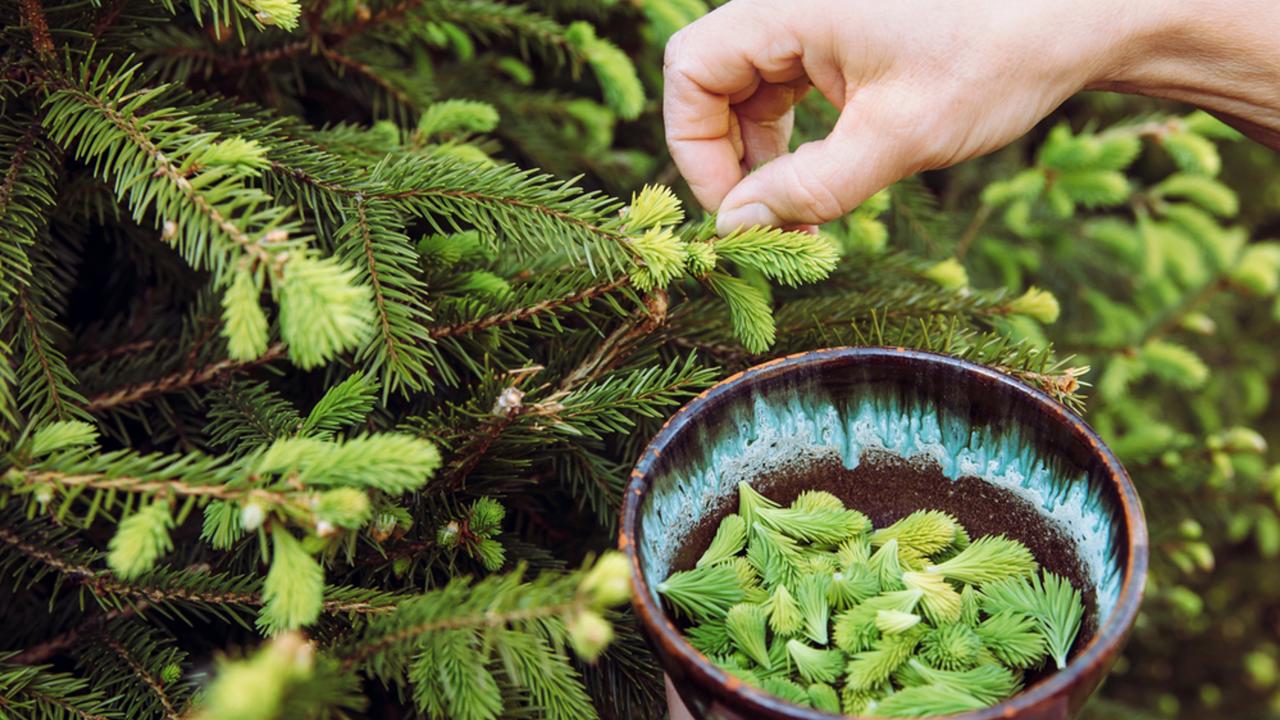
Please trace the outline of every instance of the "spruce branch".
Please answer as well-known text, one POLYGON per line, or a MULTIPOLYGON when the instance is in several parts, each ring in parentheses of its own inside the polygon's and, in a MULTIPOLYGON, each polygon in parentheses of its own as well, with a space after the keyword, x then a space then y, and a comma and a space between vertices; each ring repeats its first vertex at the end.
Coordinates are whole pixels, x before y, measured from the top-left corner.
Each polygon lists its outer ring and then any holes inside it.
POLYGON ((38 120, 19 116, 12 122, 0 122, 0 154, 8 163, 0 185, 0 227, 7 237, 0 247, 0 300, 8 300, 18 287, 29 281, 32 266, 26 250, 36 242, 36 236, 45 223, 45 217, 54 200, 53 183, 53 159, 41 141, 42 132, 38 120))
POLYGON ((79 643, 84 637, 96 634, 103 626, 115 620, 127 619, 145 610, 149 605, 143 600, 132 605, 119 609, 115 609, 93 615, 88 619, 62 633, 29 648, 14 656, 13 660, 15 664, 26 665, 40 664, 54 657, 62 654, 79 643))
MULTIPOLYGON (((129 145, 115 150, 121 153, 131 150, 153 168, 155 176, 166 180, 176 191, 178 197, 190 203, 197 213, 200 229, 215 229, 256 261, 267 267, 278 265, 277 255, 266 248, 228 211, 236 205, 226 206, 210 199, 209 194, 193 185, 187 175, 152 139, 155 123, 142 121, 133 116, 132 109, 157 91, 130 91, 130 82, 137 69, 133 67, 118 75, 111 73, 105 61, 91 74, 83 72, 78 83, 68 80, 50 97, 51 106, 44 122, 58 143, 70 140, 69 131, 77 121, 84 122, 85 111, 96 114, 108 122, 129 145)), ((181 232, 187 245, 183 254, 197 267, 221 268, 228 262, 214 247, 205 250, 195 228, 178 227, 175 232, 181 232)), ((139 213, 147 199, 140 194, 129 193, 135 214, 139 213)), ((80 149, 80 155, 88 160, 101 157, 101 150, 80 149)), ((276 216, 267 221, 270 225, 280 224, 284 217, 276 216)), ((260 202, 262 198, 250 196, 252 202, 260 202)))
POLYGON ((440 325, 430 328, 429 332, 432 338, 445 338, 471 334, 492 328, 531 320, 543 315, 556 314, 567 308, 601 297, 628 286, 630 282, 629 277, 623 276, 612 280, 587 287, 559 298, 544 300, 531 305, 448 325, 440 325))
POLYGON ((55 53, 55 46, 50 31, 41 0, 20 0, 21 16, 31 35, 33 47, 45 62, 51 61, 55 53))
POLYGON ((319 49, 321 56, 340 68, 352 71, 395 99, 398 103, 416 113, 421 111, 421 105, 409 93, 389 80, 385 74, 367 64, 333 48, 321 45, 319 49))
POLYGON ((436 486, 443 491, 459 488, 500 437, 517 432, 544 440, 558 436, 574 439, 599 438, 604 433, 626 432, 632 425, 631 413, 655 416, 659 407, 667 407, 711 382, 712 372, 696 365, 693 356, 665 367, 654 367, 615 378, 608 375, 609 370, 626 355, 628 348, 653 332, 664 320, 667 300, 665 294, 651 293, 646 299, 646 306, 612 333, 570 371, 566 372, 558 390, 534 401, 514 384, 503 390, 491 412, 484 415, 480 426, 452 456, 443 482, 436 486))
MULTIPOLYGON (((189 609, 227 613, 236 613, 262 605, 258 578, 188 570, 157 569, 136 581, 124 581, 47 545, 48 537, 36 533, 43 543, 38 545, 6 527, 0 527, 0 540, 43 568, 71 580, 88 589, 103 606, 122 616, 130 611, 140 613, 149 608, 171 612, 181 610, 175 605, 186 605, 189 609)), ((390 612, 404 597, 338 587, 329 589, 322 607, 325 612, 364 615, 390 612)), ((40 652, 54 652, 53 647, 40 652)), ((82 555, 87 559, 94 555, 82 555)))
MULTIPOLYGON (((25 496, 26 507, 44 510, 56 497, 59 501, 53 514, 61 520, 83 506, 86 516, 78 521, 87 527, 99 513, 107 514, 117 507, 136 510, 122 519, 110 543, 109 565, 125 580, 144 574, 168 548, 173 516, 169 507, 181 501, 180 517, 193 507, 206 507, 205 535, 216 546, 225 547, 241 529, 255 530, 266 522, 298 527, 325 537, 344 532, 351 536, 371 521, 370 495, 391 497, 421 488, 439 465, 439 454, 433 445, 407 434, 384 433, 338 440, 298 437, 281 438, 239 459, 229 459, 193 453, 183 455, 141 454, 125 451, 94 454, 82 448, 52 447, 41 457, 33 457, 41 436, 16 451, 17 464, 4 477, 14 496, 25 496)), ((64 444, 78 436, 63 431, 64 444)), ((277 537, 277 545, 288 542, 277 537)))
POLYGON ((179 720, 179 711, 174 702, 166 691, 161 680, 144 666, 119 640, 105 632, 100 635, 101 639, 112 651, 119 660, 125 663, 131 671, 154 695, 162 707, 164 720, 179 720))
POLYGON ((247 361, 221 360, 202 367, 189 369, 151 380, 103 392, 88 399, 85 408, 91 412, 99 413, 142 401, 158 395, 182 391, 272 362, 286 356, 287 349, 283 343, 276 343, 269 346, 265 352, 257 358, 247 361))
POLYGON ((6 478, 20 489, 38 486, 56 486, 69 493, 81 489, 179 497, 211 498, 229 502, 249 502, 258 501, 280 506, 293 506, 300 512, 305 504, 285 492, 275 492, 253 487, 229 487, 219 484, 197 484, 173 478, 157 479, 106 473, 72 474, 54 471, 24 470, 15 474, 11 472, 6 478))
POLYGON ((266 345, 266 323, 251 291, 268 278, 280 306, 280 329, 294 362, 307 369, 362 341, 364 316, 369 310, 367 294, 352 283, 352 273, 330 259, 316 258, 297 234, 301 228, 290 207, 276 204, 274 198, 250 182, 267 166, 264 147, 253 140, 203 130, 185 107, 148 111, 148 105, 164 97, 167 87, 137 87, 137 64, 116 71, 110 58, 61 74, 46 102, 45 124, 52 140, 69 145, 78 158, 94 163, 96 173, 113 180, 117 197, 128 204, 136 220, 151 210, 162 227, 162 238, 173 243, 191 266, 212 271, 217 285, 232 289, 224 298, 228 315, 229 348, 243 360, 266 345), (78 130, 87 128, 104 141, 86 144, 78 130))
POLYGON ((418 391, 431 387, 429 372, 438 361, 432 349, 432 337, 428 329, 433 316, 425 302, 426 286, 417 276, 417 255, 404 234, 396 230, 402 223, 397 213, 384 205, 376 206, 364 199, 356 199, 353 208, 348 208, 350 219, 337 233, 340 254, 359 270, 363 280, 372 286, 377 331, 366 346, 357 353, 357 359, 371 372, 382 376, 384 393, 418 391))
POLYGON ((162 605, 175 602, 183 602, 211 606, 246 606, 258 603, 256 594, 242 591, 209 590, 196 583, 187 586, 182 580, 195 580, 193 576, 180 573, 168 576, 159 575, 160 583, 131 583, 115 579, 112 575, 95 569, 84 563, 44 546, 34 544, 7 527, 0 527, 0 540, 18 551, 27 558, 40 564, 44 570, 53 571, 86 587, 103 603, 117 611, 132 605, 136 612, 143 604, 162 605))
POLYGON ((120 720, 124 717, 113 709, 111 701, 102 693, 91 689, 87 680, 68 673, 54 672, 47 666, 13 665, 6 655, 0 655, 0 710, 15 717, 34 718, 41 720, 60 720, 64 718, 76 718, 80 720, 120 720))
MULTIPOLYGON (((467 477, 480 463, 491 448, 528 408, 524 403, 525 392, 519 388, 520 381, 529 376, 527 372, 514 373, 514 382, 501 390, 489 411, 482 411, 480 426, 465 434, 466 441, 452 452, 446 463, 446 471, 440 482, 435 487, 444 492, 450 492, 461 488, 467 477)), ((534 372, 544 369, 538 366, 527 370, 534 372)))
POLYGON ((257 383, 230 381, 217 391, 209 407, 206 430, 211 444, 230 448, 234 454, 254 448, 300 431, 301 417, 291 403, 270 389, 266 383, 257 383))
MULTIPOLYGON (((645 295, 643 308, 601 342, 595 351, 589 355, 570 372, 566 374, 560 384, 560 393, 567 393, 584 384, 598 379, 618 364, 640 340, 652 333, 665 323, 669 304, 668 296, 664 291, 658 290, 645 295)), ((559 401, 559 397, 552 395, 552 402, 559 401)))
POLYGON ((393 632, 372 639, 353 648, 350 653, 343 656, 343 667, 354 667, 368 661, 368 659, 397 645, 408 643, 424 635, 443 631, 470 628, 481 628, 488 629, 529 622, 563 615, 581 606, 576 600, 537 607, 514 609, 498 612, 488 610, 478 613, 441 618, 397 629, 393 632))
POLYGON ((19 391, 19 407, 32 417, 39 420, 79 418, 88 407, 88 403, 75 389, 76 379, 67 366, 63 355, 53 342, 55 333, 61 333, 62 328, 53 321, 50 311, 35 295, 42 294, 46 288, 21 287, 13 299, 16 317, 9 321, 18 325, 18 339, 26 353, 18 368, 17 378, 24 389, 19 391))
POLYGON ((142 339, 116 345, 85 350, 69 357, 67 362, 73 366, 80 366, 87 365, 124 356, 128 356, 147 351, 155 347, 161 341, 154 339, 142 339))
MULTIPOLYGON (((551 398, 531 405, 532 409, 525 417, 525 425, 537 431, 549 423, 551 429, 571 438, 585 437, 599 437, 605 434, 630 432, 636 423, 636 416, 658 418, 698 391, 712 385, 718 372, 714 369, 701 366, 693 354, 683 358, 676 357, 670 363, 628 372, 609 375, 573 390, 557 392, 551 398)), ((606 348, 603 353, 592 354, 587 361, 610 352, 606 348)), ((583 383, 593 379, 591 375, 585 375, 583 383)))
POLYGON ((385 166, 384 175, 388 190, 362 193, 366 198, 392 201, 408 213, 428 218, 439 213, 456 226, 455 217, 478 227, 486 239, 494 237, 499 226, 504 227, 511 238, 530 248, 557 250, 563 249, 550 240, 566 233, 580 244, 573 252, 589 262, 604 262, 606 267, 620 262, 616 253, 626 248, 625 235, 616 228, 616 219, 608 217, 619 208, 615 201, 593 193, 585 193, 572 185, 545 175, 503 166, 479 169, 473 165, 447 160, 407 160, 385 166), (530 225, 522 228, 521 221, 530 225))
POLYGON ((58 271, 64 260, 52 246, 47 219, 55 203, 55 188, 60 164, 56 151, 45 141, 38 118, 16 113, 12 118, 0 118, 0 158, 10 161, 0 184, 0 370, 0 438, 6 438, 22 414, 29 421, 81 417, 84 398, 76 391, 77 380, 69 368, 58 345, 65 332, 56 319, 64 303, 60 294, 66 290, 66 278, 58 271))
POLYGON ((386 681, 412 683, 419 706, 424 712, 447 712, 452 716, 496 717, 497 709, 480 710, 477 688, 494 688, 496 684, 524 689, 550 718, 596 717, 577 674, 557 648, 567 642, 583 657, 595 657, 613 633, 601 614, 604 609, 627 599, 627 562, 618 553, 603 555, 586 573, 544 572, 526 583, 523 565, 513 572, 472 583, 469 578, 456 578, 445 586, 400 605, 396 612, 370 621, 353 639, 335 649, 344 670, 360 669, 386 681), (447 655, 461 655, 460 661, 471 665, 473 671, 454 675, 454 683, 444 681, 436 670, 448 665, 447 655), (495 654, 505 665, 509 674, 500 676, 488 668, 495 654))

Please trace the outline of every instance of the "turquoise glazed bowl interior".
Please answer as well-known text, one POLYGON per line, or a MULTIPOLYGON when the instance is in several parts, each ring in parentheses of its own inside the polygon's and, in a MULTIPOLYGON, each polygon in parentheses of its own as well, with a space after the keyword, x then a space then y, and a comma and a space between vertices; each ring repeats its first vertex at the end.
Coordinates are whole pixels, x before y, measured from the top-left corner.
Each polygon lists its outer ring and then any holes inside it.
POLYGON ((1025 542, 1046 569, 1069 576, 1084 592, 1087 614, 1065 670, 1028 677, 1025 691, 995 706, 954 718, 1067 718, 1078 710, 1107 672, 1135 619, 1145 578, 1148 553, 1146 528, 1139 501, 1122 466, 1082 420, 1042 393, 992 369, 940 355, 890 348, 832 348, 782 358, 734 375, 693 400, 671 418, 642 454, 630 481, 624 503, 619 544, 631 559, 636 611, 648 639, 679 694, 696 718, 821 718, 833 716, 776 699, 721 671, 684 640, 674 618, 667 614, 655 589, 671 572, 690 568, 708 545, 722 517, 736 510, 737 484, 744 480, 777 501, 788 502, 805 489, 828 489, 881 526, 920 509, 946 510, 976 537, 1000 532, 1025 542))

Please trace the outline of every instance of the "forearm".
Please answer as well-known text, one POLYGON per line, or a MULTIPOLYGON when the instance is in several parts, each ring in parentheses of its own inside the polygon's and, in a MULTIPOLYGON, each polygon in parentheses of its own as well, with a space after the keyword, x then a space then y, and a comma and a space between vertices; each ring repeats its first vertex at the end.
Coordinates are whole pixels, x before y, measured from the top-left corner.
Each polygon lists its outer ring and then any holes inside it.
POLYGON ((1280 3, 1275 0, 1138 0, 1131 5, 1131 31, 1115 46, 1113 58, 1089 84, 1088 88, 1141 94, 1187 102, 1215 113, 1258 141, 1280 150, 1280 3))

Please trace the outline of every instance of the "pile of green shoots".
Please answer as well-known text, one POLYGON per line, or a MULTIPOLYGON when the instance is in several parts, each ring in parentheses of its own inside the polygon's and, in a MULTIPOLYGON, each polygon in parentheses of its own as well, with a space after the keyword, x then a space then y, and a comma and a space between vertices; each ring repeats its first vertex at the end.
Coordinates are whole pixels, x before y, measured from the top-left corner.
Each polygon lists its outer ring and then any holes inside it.
POLYGON ((826 491, 807 491, 785 508, 741 482, 738 512, 725 517, 694 569, 672 573, 657 589, 673 611, 689 621, 687 640, 723 670, 783 700, 837 714, 889 717, 922 717, 962 712, 990 706, 1020 691, 1027 672, 1043 668, 1049 659, 1061 670, 1080 628, 1084 610, 1080 592, 1067 579, 1043 570, 1024 544, 999 534, 973 539, 952 515, 936 510, 920 510, 882 529, 826 491))

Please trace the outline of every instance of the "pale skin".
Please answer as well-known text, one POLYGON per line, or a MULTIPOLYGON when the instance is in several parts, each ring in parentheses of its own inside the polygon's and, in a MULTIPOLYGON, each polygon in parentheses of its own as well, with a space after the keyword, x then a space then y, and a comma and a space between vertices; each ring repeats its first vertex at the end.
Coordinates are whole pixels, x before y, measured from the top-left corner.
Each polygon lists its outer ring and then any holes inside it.
MULTIPOLYGON (((1275 0, 733 0, 677 33, 666 46, 664 118, 670 154, 701 205, 717 214, 720 234, 751 225, 810 226, 837 219, 892 182, 920 171, 941 168, 994 151, 1021 136, 1073 94, 1088 89, 1134 93, 1186 102, 1210 111, 1259 142, 1280 150, 1280 3, 1275 0), (842 112, 829 137, 788 152, 795 102, 814 87, 842 112)), ((668 683, 672 720, 691 718, 668 683)))
POLYGON ((836 219, 890 183, 919 171, 945 167, 996 150, 1022 135, 1070 96, 1084 89, 1121 91, 1180 100, 1211 111, 1258 141, 1280 149, 1280 2, 1268 0, 733 0, 675 34, 666 49, 664 111, 667 141, 677 167, 704 208, 718 212, 721 233, 746 225, 812 225, 836 219), (829 136, 788 153, 794 104, 812 87, 842 111, 829 136))

